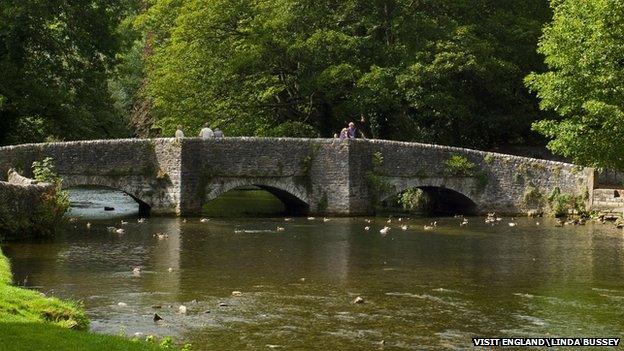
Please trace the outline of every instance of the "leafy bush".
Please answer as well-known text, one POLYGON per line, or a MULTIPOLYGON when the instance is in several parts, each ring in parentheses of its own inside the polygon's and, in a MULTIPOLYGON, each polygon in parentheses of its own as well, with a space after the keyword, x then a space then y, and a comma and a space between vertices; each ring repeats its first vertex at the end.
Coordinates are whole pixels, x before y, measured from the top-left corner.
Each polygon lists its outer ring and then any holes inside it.
POLYGON ((448 159, 444 162, 445 166, 445 174, 448 176, 473 176, 477 167, 476 165, 470 161, 465 157, 460 155, 454 154, 448 159))
POLYGON ((32 169, 35 179, 41 182, 48 182, 56 184, 60 184, 61 179, 56 172, 53 161, 52 157, 47 157, 40 161, 34 161, 32 165, 32 169))
POLYGON ((32 222, 34 232, 43 235, 49 235, 53 234, 53 228, 61 219, 70 206, 69 193, 62 189, 62 178, 56 172, 52 158, 48 157, 40 161, 35 161, 32 165, 32 169, 35 179, 39 181, 51 183, 55 185, 55 191, 52 193, 43 194, 41 201, 33 215, 32 222))
POLYGON ((575 196, 570 194, 562 193, 558 187, 555 187, 551 193, 548 198, 548 202, 552 213, 555 217, 564 217, 568 215, 571 211, 574 211, 581 215, 587 215, 587 213, 583 196, 575 196))
POLYGON ((423 210, 428 208, 430 204, 430 200, 424 191, 418 188, 411 188, 401 193, 398 197, 398 202, 405 210, 412 211, 419 210, 423 210))

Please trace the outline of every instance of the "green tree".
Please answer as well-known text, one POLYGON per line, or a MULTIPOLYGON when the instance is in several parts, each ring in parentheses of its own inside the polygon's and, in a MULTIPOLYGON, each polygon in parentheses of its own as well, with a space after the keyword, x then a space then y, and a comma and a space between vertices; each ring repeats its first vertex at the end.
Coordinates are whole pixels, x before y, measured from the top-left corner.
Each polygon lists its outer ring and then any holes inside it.
POLYGON ((538 109, 536 100, 526 91, 522 81, 527 72, 541 69, 542 62, 535 50, 541 27, 551 16, 547 1, 477 0, 472 1, 438 0, 411 1, 405 0, 348 0, 339 2, 323 0, 224 0, 204 1, 156 0, 139 20, 152 51, 147 63, 147 94, 151 100, 156 124, 170 134, 178 123, 197 130, 205 120, 233 134, 273 135, 292 127, 315 130, 320 136, 330 136, 348 121, 364 119, 363 129, 368 136, 481 147, 521 140, 530 134, 530 125, 538 109))
POLYGON ((534 125, 535 129, 552 139, 548 145, 550 149, 559 154, 572 158, 575 162, 586 165, 612 168, 624 170, 624 123, 624 10, 624 2, 617 0, 597 0, 593 1, 573 0, 552 0, 551 4, 554 10, 554 20, 545 29, 539 44, 539 52, 545 55, 548 71, 544 73, 532 73, 526 79, 526 84, 537 93, 541 101, 540 105, 543 110, 556 112, 556 117, 540 121, 534 125))
POLYGON ((131 1, 59 0, 42 1, 28 0, 9 0, 0 2, 0 82, 0 144, 37 141, 47 138, 71 139, 118 136, 127 133, 127 128, 114 109, 108 86, 109 71, 120 45, 117 27, 131 1))

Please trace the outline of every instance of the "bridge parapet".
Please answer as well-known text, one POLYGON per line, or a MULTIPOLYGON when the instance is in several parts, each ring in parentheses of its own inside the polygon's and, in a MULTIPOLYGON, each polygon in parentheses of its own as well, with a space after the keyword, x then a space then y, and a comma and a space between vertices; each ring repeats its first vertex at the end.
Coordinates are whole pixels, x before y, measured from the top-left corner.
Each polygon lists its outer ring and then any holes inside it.
POLYGON ((565 163, 458 148, 417 143, 376 140, 300 139, 286 138, 230 138, 206 140, 196 138, 168 139, 126 139, 17 145, 0 148, 0 174, 5 174, 9 168, 20 168, 29 177, 31 162, 52 156, 66 187, 89 185, 104 186, 124 191, 154 213, 169 214, 199 214, 204 203, 235 187, 243 185, 257 185, 270 191, 287 203, 310 212, 343 215, 371 214, 375 201, 412 187, 449 190, 461 194, 474 202, 477 212, 519 213, 538 206, 530 202, 538 194, 543 198, 557 187, 563 192, 582 196, 593 189, 593 170, 565 163), (453 155, 459 155, 474 165, 470 172, 458 173, 449 168, 447 162, 453 155))

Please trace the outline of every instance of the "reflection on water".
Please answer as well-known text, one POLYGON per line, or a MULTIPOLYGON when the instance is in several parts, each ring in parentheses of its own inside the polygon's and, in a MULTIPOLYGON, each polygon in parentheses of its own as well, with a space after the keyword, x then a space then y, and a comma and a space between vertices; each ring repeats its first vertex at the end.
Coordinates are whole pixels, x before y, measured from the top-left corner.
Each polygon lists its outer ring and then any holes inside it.
POLYGON ((68 215, 73 217, 94 218, 109 218, 112 216, 130 216, 139 214, 139 205, 129 195, 125 193, 104 188, 73 188, 68 190, 70 197, 71 206, 68 215), (109 211, 105 210, 106 207, 111 207, 115 210, 109 211))
POLYGON ((96 221, 89 231, 83 222, 73 223, 56 241, 45 243, 13 243, 3 248, 12 261, 18 282, 28 276, 28 284, 47 293, 84 301, 94 330, 108 333, 137 332, 179 336, 199 349, 238 350, 281 346, 287 349, 380 349, 382 339, 386 349, 453 349, 471 346, 471 336, 620 336, 624 331, 624 240, 621 233, 603 225, 558 228, 526 218, 512 228, 504 221, 493 226, 484 223, 482 218, 471 218, 468 226, 460 227, 458 218, 437 218, 439 225, 434 231, 424 231, 422 226, 433 219, 393 220, 389 234, 383 237, 378 230, 388 223, 381 217, 368 224, 361 218, 323 220, 257 218, 212 220, 203 224, 197 219, 151 218, 144 225, 131 220, 124 235, 107 232, 106 227, 120 224, 116 219, 96 221), (152 322, 154 311, 164 318, 163 325, 152 322), (357 295, 367 300, 362 306, 351 303, 357 295), (180 304, 188 307, 188 314, 177 313, 180 304), (157 239, 155 233, 167 233, 169 238, 157 239), (244 293, 239 298, 231 295, 234 290, 244 293), (141 267, 141 274, 133 274, 133 267, 141 267), (408 224, 408 230, 402 231, 398 224, 408 224))
POLYGON ((269 192, 255 187, 246 187, 231 190, 204 205, 203 212, 206 216, 228 217, 259 217, 276 216, 284 213, 286 209, 282 202, 269 192))

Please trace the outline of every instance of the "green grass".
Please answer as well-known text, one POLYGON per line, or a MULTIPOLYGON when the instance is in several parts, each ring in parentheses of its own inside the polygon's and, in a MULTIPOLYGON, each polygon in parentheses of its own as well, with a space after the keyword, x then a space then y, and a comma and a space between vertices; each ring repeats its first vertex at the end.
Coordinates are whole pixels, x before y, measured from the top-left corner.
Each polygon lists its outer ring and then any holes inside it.
POLYGON ((0 252, 0 349, 9 351, 16 350, 163 350, 156 345, 143 342, 134 342, 128 339, 115 336, 94 334, 84 331, 88 328, 89 320, 80 306, 76 303, 43 296, 38 292, 11 286, 12 276, 8 259, 0 252))
POLYGON ((81 350, 106 351, 163 350, 156 345, 143 342, 134 342, 122 337, 90 333, 82 331, 76 331, 49 324, 33 323, 8 323, 0 322, 0 349, 9 351, 54 350, 81 350))

